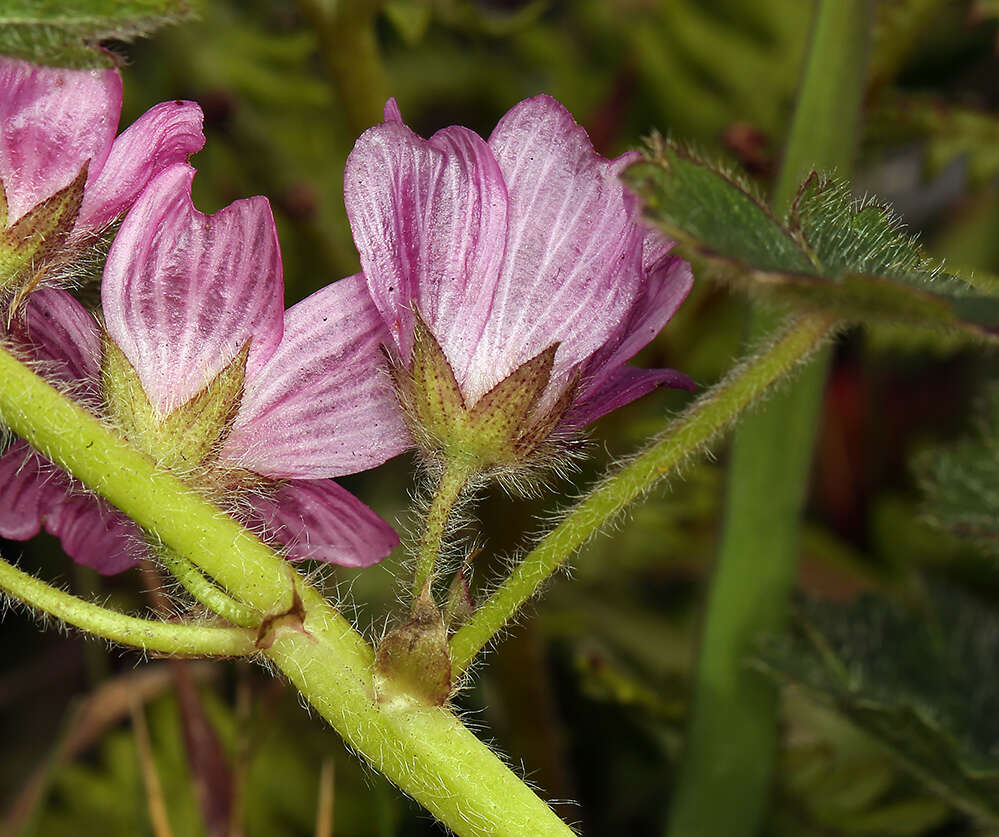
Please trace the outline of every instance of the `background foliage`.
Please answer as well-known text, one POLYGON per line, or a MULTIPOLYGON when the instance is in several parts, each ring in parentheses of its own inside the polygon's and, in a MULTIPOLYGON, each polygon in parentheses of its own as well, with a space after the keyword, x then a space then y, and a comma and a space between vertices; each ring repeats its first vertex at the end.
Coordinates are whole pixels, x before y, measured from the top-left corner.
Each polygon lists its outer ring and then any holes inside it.
MULTIPOLYGON (((674 365, 707 386, 724 374, 742 343, 746 296, 731 292, 718 262, 739 263, 784 279, 765 284, 768 297, 823 306, 822 282, 859 281, 850 317, 869 323, 839 341, 827 393, 798 580, 803 602, 794 635, 761 640, 757 665, 785 683, 779 775, 765 832, 774 835, 985 835, 996 826, 998 716, 990 666, 999 633, 996 482, 999 413, 994 356, 966 338, 991 334, 997 318, 971 287, 999 267, 997 10, 984 0, 884 0, 878 6, 855 195, 871 191, 890 201, 944 272, 904 255, 907 277, 946 319, 938 330, 915 329, 904 316, 910 297, 872 295, 870 279, 893 266, 876 256, 899 237, 876 215, 849 216, 847 187, 831 186, 841 219, 872 240, 860 256, 808 237, 808 219, 758 219, 778 241, 798 222, 819 265, 794 250, 715 240, 682 225, 695 214, 670 193, 671 231, 687 244, 701 280, 678 316, 640 359, 648 365, 674 365)), ((289 303, 358 268, 342 204, 342 165, 358 132, 377 118, 379 102, 350 100, 351 83, 397 97, 407 121, 424 135, 455 121, 485 134, 515 101, 545 90, 564 101, 606 155, 640 146, 653 129, 701 150, 696 158, 660 144, 657 151, 689 166, 691 201, 740 184, 746 196, 767 191, 778 164, 813 10, 800 0, 596 0, 533 2, 470 0, 393 0, 380 4, 327 0, 23 2, 0 11, 0 51, 71 66, 123 64, 126 124, 158 100, 195 98, 206 111, 207 148, 197 156, 196 201, 208 212, 249 193, 269 195, 280 227, 289 303), (354 65, 330 60, 351 25, 370 36, 351 40, 354 65), (700 157, 725 160, 726 179, 701 166, 700 157)), ((100 822, 107 836, 153 834, 149 813, 160 795, 176 834, 312 835, 332 793, 336 836, 439 834, 428 818, 355 760, 267 674, 238 664, 149 662, 73 635, 39 631, 23 613, 10 612, 0 628, 0 805, 13 834, 77 835, 80 822, 100 822)), ((653 834, 661 831, 681 751, 703 594, 716 544, 725 462, 724 450, 639 507, 615 534, 593 542, 575 562, 572 585, 557 579, 542 605, 505 640, 460 701, 536 784, 588 835, 653 834)), ((106 580, 71 564, 51 538, 1 546, 23 566, 131 610, 154 607, 158 578, 137 572, 106 580)), ((687 395, 661 391, 599 423, 578 483, 655 431, 687 395)), ((489 496, 479 579, 513 549, 554 501, 518 501, 489 496)), ((375 570, 331 574, 328 584, 357 603, 359 623, 377 635, 396 596, 399 552, 375 570)), ((405 524, 410 462, 398 461, 345 482, 384 514, 405 524)), ((657 194, 654 178, 636 184, 648 198, 657 194)))

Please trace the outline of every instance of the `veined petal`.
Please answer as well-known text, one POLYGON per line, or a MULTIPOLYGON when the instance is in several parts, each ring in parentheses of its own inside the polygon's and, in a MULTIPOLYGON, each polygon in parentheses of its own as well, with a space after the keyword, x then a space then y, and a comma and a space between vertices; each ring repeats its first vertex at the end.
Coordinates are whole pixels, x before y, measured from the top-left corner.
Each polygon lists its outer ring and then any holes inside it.
POLYGON ((119 573, 137 564, 147 553, 142 531, 131 519, 101 499, 81 493, 72 493, 48 515, 45 521, 45 530, 59 538, 65 552, 77 562, 106 575, 119 573))
POLYGON ((630 310, 601 348, 587 364, 586 377, 588 381, 586 392, 599 387, 604 379, 633 357, 663 329, 690 292, 693 282, 693 275, 689 264, 681 259, 662 252, 660 257, 649 263, 646 279, 640 294, 635 300, 630 310))
POLYGON ((482 337, 464 389, 472 402, 516 367, 556 343, 560 344, 553 374, 556 378, 597 350, 627 312, 639 290, 642 231, 635 222, 635 202, 617 178, 625 160, 608 160, 595 153, 585 132, 562 105, 546 95, 521 102, 502 118, 488 141, 499 164, 507 188, 509 225, 504 259, 487 327, 482 337))
POLYGON ((689 264, 681 259, 668 255, 673 243, 650 238, 646 245, 644 259, 646 279, 640 295, 634 302, 631 309, 602 347, 586 362, 581 393, 564 421, 567 426, 581 427, 663 385, 692 390, 697 387, 688 376, 671 369, 640 370, 624 364, 653 339, 672 317, 692 288, 693 277, 689 264))
POLYGON ((637 399, 662 386, 693 390, 697 387, 688 376, 675 370, 667 369, 646 370, 624 365, 617 368, 603 379, 598 386, 589 390, 584 397, 576 402, 563 421, 564 427, 581 428, 608 413, 637 399))
POLYGON ((59 538, 67 554, 79 563, 89 566, 104 574, 117 573, 133 565, 141 558, 144 549, 141 531, 129 518, 102 500, 77 489, 68 475, 43 458, 24 442, 16 440, 0 458, 0 536, 15 540, 26 540, 38 534, 42 528, 59 538))
POLYGON ((44 462, 27 443, 17 440, 0 457, 0 537, 16 540, 26 540, 38 534, 41 530, 43 515, 65 497, 69 483, 68 476, 50 463, 44 462))
POLYGON ((359 274, 340 280, 299 302, 285 313, 284 338, 269 360, 254 377, 247 376, 242 405, 221 456, 259 474, 280 478, 318 478, 353 473, 376 466, 406 449, 411 443, 400 417, 395 395, 384 367, 381 345, 388 339, 385 327, 368 294, 363 275, 359 274))
POLYGON ((437 338, 451 364, 461 384, 489 314, 492 297, 503 258, 507 216, 506 192, 500 171, 490 149, 478 135, 463 127, 449 127, 425 141, 396 119, 397 109, 385 108, 390 120, 363 133, 349 156, 345 176, 345 204, 371 295, 404 359, 408 359, 412 346, 414 304, 437 338))
POLYGON ((42 364, 40 371, 49 379, 81 388, 94 393, 100 364, 100 339, 97 325, 92 315, 71 294, 59 289, 43 288, 32 293, 21 316, 13 323, 11 337, 33 360, 42 364))
POLYGON ((194 396, 250 342, 246 373, 248 380, 267 361, 280 341, 283 327, 283 282, 277 235, 268 201, 261 197, 239 200, 210 217, 194 209, 190 192, 194 169, 184 163, 167 168, 144 191, 123 222, 107 259, 101 291, 107 332, 131 362, 153 407, 165 415, 194 396))
POLYGON ((87 187, 76 225, 77 230, 99 229, 126 211, 149 182, 161 171, 176 163, 182 163, 204 146, 205 140, 202 128, 203 113, 195 102, 175 101, 160 103, 149 110, 114 140, 105 163, 87 187))
POLYGON ((33 207, 72 182, 89 160, 88 183, 93 182, 108 156, 120 117, 122 97, 121 79, 115 70, 71 70, 38 66, 18 59, 0 58, 0 175, 8 205, 7 223, 11 224, 33 207))
POLYGON ((378 562, 392 551, 399 541, 393 529, 373 511, 350 493, 330 480, 296 480, 281 485, 274 494, 256 501, 255 516, 264 529, 264 535, 282 543, 291 559, 311 559, 353 567, 366 567, 378 562))

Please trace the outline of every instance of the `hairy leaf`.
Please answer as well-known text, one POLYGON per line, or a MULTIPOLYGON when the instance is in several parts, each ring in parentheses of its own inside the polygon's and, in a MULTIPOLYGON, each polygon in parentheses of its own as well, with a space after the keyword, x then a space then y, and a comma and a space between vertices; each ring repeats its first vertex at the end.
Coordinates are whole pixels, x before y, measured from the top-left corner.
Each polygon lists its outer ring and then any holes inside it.
POLYGON ((916 466, 924 491, 926 516, 937 526, 954 534, 971 540, 994 556, 999 554, 999 386, 993 385, 984 395, 974 436, 948 446, 927 451, 917 459, 916 466))
POLYGON ((113 57, 99 46, 106 40, 128 40, 148 34, 164 25, 190 16, 191 10, 187 0, 7 0, 0 11, 0 53, 40 63, 73 68, 106 67, 113 65, 113 57))
POLYGON ((999 341, 999 315, 990 291, 945 272, 926 258, 890 208, 872 199, 854 200, 848 183, 814 173, 804 181, 786 218, 778 220, 738 177, 718 169, 672 143, 653 139, 647 159, 628 168, 623 176, 644 201, 647 217, 680 243, 680 253, 699 264, 712 277, 797 307, 823 312, 835 311, 844 321, 902 325, 960 333, 980 340, 999 341))
POLYGON ((921 607, 913 608, 869 594, 848 605, 819 602, 807 602, 794 634, 766 641, 759 652, 756 665, 778 679, 795 683, 835 706, 852 721, 885 744, 915 776, 952 803, 988 823, 999 823, 999 690, 993 675, 995 650, 999 635, 999 614, 979 600, 954 589, 933 589, 921 607))

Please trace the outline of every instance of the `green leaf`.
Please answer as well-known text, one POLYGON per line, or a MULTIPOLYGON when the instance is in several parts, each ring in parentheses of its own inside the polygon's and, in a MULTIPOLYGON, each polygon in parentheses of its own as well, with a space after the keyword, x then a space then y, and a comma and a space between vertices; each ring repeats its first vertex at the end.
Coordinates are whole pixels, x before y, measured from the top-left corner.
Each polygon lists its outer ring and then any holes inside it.
POLYGON ((185 0, 26 0, 8 0, 0 11, 0 54, 6 54, 38 63, 74 68, 109 67, 114 64, 112 55, 99 47, 106 40, 128 40, 149 34, 164 25, 191 17, 191 8, 185 0))
POLYGON ((793 635, 766 640, 759 652, 755 665, 780 680, 795 683, 835 706, 853 722, 882 742, 912 774, 954 805, 991 824, 999 823, 999 687, 993 675, 996 642, 999 637, 999 614, 975 598, 957 589, 933 589, 919 609, 867 594, 849 605, 808 601, 793 635))
POLYGON ((926 516, 933 524, 960 537, 970 539, 993 556, 999 556, 999 386, 994 385, 984 393, 978 417, 976 435, 951 445, 929 450, 916 459, 916 468, 924 491, 926 516))
POLYGON ((980 340, 999 342, 999 315, 994 290, 946 273, 926 257, 889 207, 870 198, 855 200, 848 184, 813 172, 802 184, 786 219, 778 220, 743 181, 671 143, 654 138, 647 159, 628 168, 623 177, 645 203, 646 216, 679 243, 679 252, 704 268, 708 276, 792 306, 822 313, 834 312, 845 321, 885 325, 892 324, 947 331, 980 340))

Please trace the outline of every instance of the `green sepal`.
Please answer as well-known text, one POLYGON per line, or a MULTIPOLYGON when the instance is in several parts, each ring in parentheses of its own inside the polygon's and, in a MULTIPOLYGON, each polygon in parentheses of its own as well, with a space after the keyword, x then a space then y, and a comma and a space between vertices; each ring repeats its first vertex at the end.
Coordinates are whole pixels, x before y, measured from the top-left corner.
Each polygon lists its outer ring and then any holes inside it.
POLYGON ((6 226, 8 205, 4 191, 2 205, 3 228, 0 232, 0 293, 13 294, 16 299, 21 299, 43 280, 45 272, 67 240, 74 227, 83 198, 89 163, 84 163, 80 171, 71 183, 34 207, 10 226, 6 226))
POLYGON ((479 399, 471 408, 467 407, 452 369, 436 338, 417 313, 415 317, 413 348, 408 369, 400 362, 392 362, 393 377, 412 432, 419 446, 431 455, 471 461, 481 470, 520 465, 541 447, 571 403, 576 384, 572 381, 549 410, 538 412, 538 403, 548 384, 558 345, 553 345, 517 368, 479 399))
POLYGON ((469 420, 472 431, 483 443, 494 446, 500 457, 508 457, 512 463, 531 453, 541 440, 537 438, 532 420, 532 414, 548 384, 558 344, 550 347, 518 367, 479 399, 469 413, 469 420))
POLYGON ((395 367, 396 381, 404 395, 403 400, 414 425, 420 436, 425 436, 431 446, 446 445, 456 429, 464 425, 467 412, 463 397, 453 371, 438 342, 417 311, 415 315, 413 346, 408 373, 404 368, 395 367))
POLYGON ((378 701, 383 704, 404 704, 414 701, 428 705, 443 705, 449 698, 451 691, 451 663, 446 630, 442 617, 430 597, 429 588, 425 587, 423 591, 414 601, 410 618, 406 623, 387 634, 378 645, 375 657, 374 682, 378 701))
POLYGON ((133 366, 119 347, 105 334, 101 372, 102 393, 108 417, 129 440, 164 467, 181 472, 200 469, 215 458, 229 433, 241 403, 249 342, 236 356, 207 386, 185 403, 164 416, 151 405, 133 366))
POLYGON ((452 578, 444 605, 444 625, 449 632, 460 628, 474 614, 475 604, 470 587, 470 565, 474 554, 468 557, 452 578))

